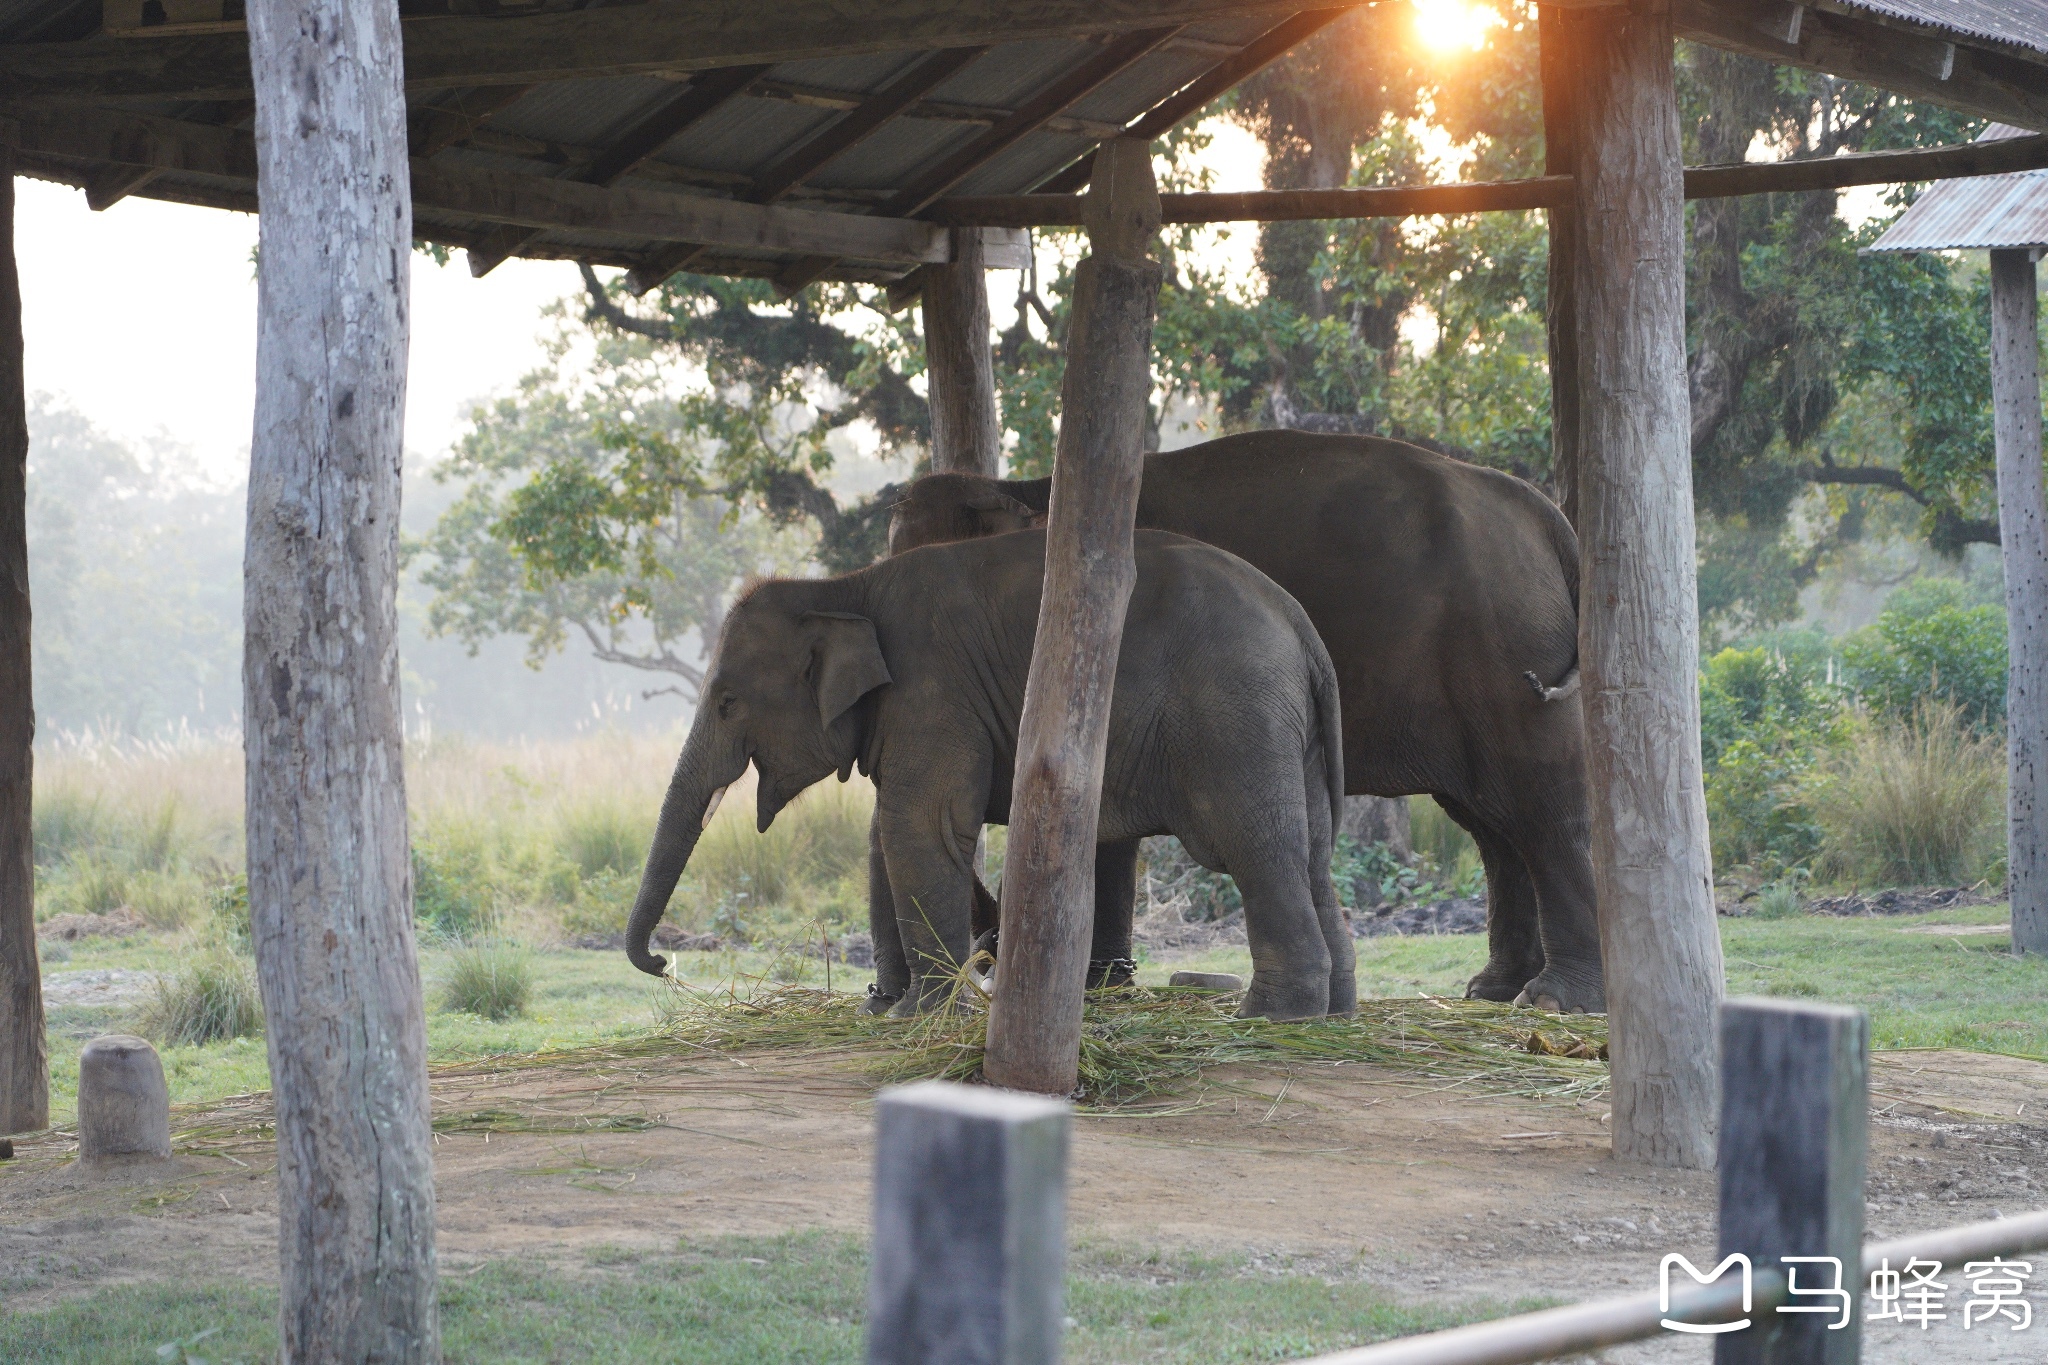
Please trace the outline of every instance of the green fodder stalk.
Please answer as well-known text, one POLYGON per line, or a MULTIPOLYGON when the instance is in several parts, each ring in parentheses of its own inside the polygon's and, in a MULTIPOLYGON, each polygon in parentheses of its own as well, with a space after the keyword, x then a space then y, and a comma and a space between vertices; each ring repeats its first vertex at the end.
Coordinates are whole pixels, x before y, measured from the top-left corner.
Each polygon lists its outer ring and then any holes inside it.
POLYGON ((1960 707, 1941 698, 1924 699, 1907 718, 1876 720, 1855 736, 1844 755, 1833 764, 1817 791, 1815 810, 1823 831, 1823 858, 1829 871, 1874 884, 1956 884, 1976 881, 2002 849, 2005 761, 1999 739, 1972 729, 1960 707))
POLYGON ((496 1022, 525 1014, 531 996, 534 976, 531 956, 524 948, 514 944, 489 942, 459 946, 451 953, 442 987, 442 1004, 447 1011, 474 1014, 496 1022))
POLYGON ((143 1033, 166 1045, 202 1045, 261 1033, 264 1021, 260 996, 252 967, 246 960, 220 951, 194 961, 170 977, 158 976, 152 997, 142 1005, 136 1025, 143 1033))

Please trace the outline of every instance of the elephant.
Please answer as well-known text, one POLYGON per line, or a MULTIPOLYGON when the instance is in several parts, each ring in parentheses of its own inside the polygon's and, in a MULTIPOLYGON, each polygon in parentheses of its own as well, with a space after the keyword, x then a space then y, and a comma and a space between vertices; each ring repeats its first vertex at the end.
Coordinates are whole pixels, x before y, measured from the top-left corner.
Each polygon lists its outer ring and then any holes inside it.
MULTIPOLYGON (((1136 525, 1172 531, 1227 549, 1263 571, 1302 604, 1325 642, 1339 675, 1348 792, 1385 796, 1430 793, 1476 841, 1489 885, 1489 961, 1467 986, 1467 996, 1586 1013, 1605 1011, 1591 860, 1577 650, 1578 545, 1570 526, 1548 499, 1524 480, 1389 439, 1283 431, 1242 433, 1145 458, 1136 525)), ((891 553, 1044 524, 1052 482, 938 474, 912 482, 892 509, 891 553)), ((1136 847, 1106 829, 1097 856, 1096 970, 1129 957, 1136 847)))
MULTIPOLYGON (((1007 823, 1022 703, 1038 617, 1046 535, 1030 532, 912 550, 841 578, 758 582, 730 608, 713 653, 698 709, 667 790, 626 933, 628 958, 644 972, 666 970, 648 942, 722 792, 752 764, 758 774, 758 828, 809 785, 858 768, 876 785, 875 835, 886 861, 890 916, 874 921, 882 979, 871 1001, 903 1015, 942 1005, 970 951, 975 844, 983 823, 1007 823)), ((1223 550, 1165 532, 1143 531, 1134 540, 1136 576, 1113 684, 1099 827, 1118 840, 1172 832, 1204 865, 1234 874, 1242 890, 1254 972, 1241 1009, 1246 1016, 1301 1018, 1355 1009, 1354 950, 1328 870, 1343 795, 1342 728, 1335 671, 1305 612, 1267 577, 1223 550)))

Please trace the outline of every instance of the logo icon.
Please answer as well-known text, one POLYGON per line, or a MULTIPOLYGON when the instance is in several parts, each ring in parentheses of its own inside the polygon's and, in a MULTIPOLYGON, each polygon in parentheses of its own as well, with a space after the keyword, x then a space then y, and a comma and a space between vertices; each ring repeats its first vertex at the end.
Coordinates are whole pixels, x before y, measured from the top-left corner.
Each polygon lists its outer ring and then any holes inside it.
MULTIPOLYGON (((1753 1309, 1753 1278, 1751 1261, 1744 1253, 1731 1253, 1705 1275, 1682 1254, 1670 1253, 1663 1258, 1660 1267, 1660 1311, 1668 1316, 1671 1310, 1671 1270, 1674 1265, 1681 1266, 1697 1285, 1713 1284, 1732 1266, 1740 1265, 1743 1310, 1746 1315, 1753 1309)), ((1660 1324, 1668 1330, 1692 1334, 1720 1334, 1744 1329, 1751 1325, 1747 1316, 1735 1321, 1716 1324, 1696 1324, 1680 1322, 1665 1316, 1660 1324)))

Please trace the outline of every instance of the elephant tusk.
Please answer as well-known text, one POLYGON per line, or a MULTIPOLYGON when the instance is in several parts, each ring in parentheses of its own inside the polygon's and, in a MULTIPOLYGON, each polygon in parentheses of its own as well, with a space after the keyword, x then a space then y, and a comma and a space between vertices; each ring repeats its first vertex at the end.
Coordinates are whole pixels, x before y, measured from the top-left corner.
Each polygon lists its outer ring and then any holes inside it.
POLYGON ((701 828, 707 829, 714 815, 718 809, 728 788, 720 787, 713 792, 708 802, 702 821, 701 828))

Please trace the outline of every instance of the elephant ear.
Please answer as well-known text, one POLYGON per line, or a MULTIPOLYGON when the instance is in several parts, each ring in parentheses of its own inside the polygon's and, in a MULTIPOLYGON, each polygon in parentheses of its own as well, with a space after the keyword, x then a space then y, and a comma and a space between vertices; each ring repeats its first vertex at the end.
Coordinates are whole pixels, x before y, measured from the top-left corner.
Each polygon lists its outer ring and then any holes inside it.
POLYGON ((872 621, 852 613, 828 612, 809 612, 804 617, 818 629, 813 653, 816 662, 815 683, 821 722, 827 728, 868 693, 893 681, 879 648, 872 621))

